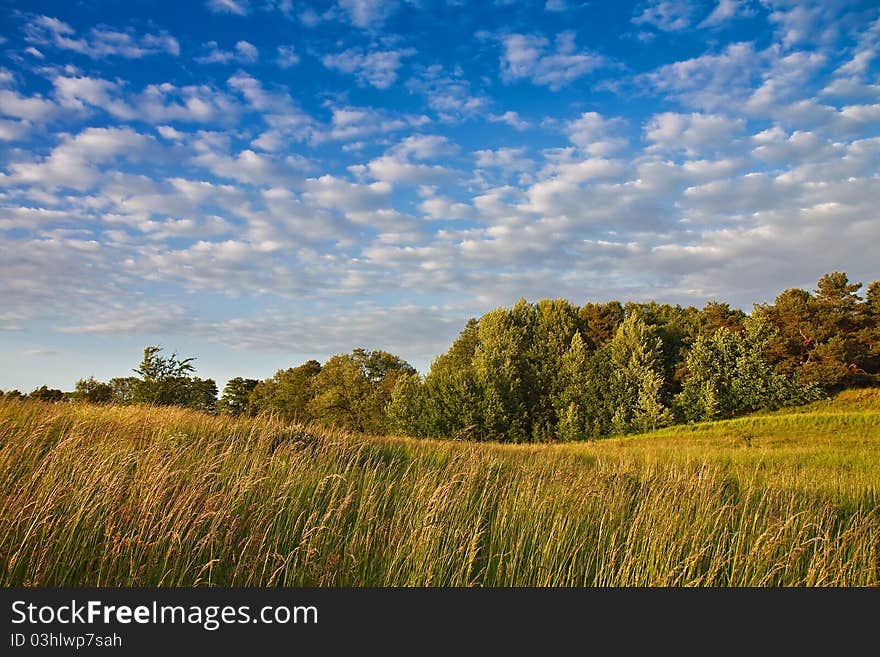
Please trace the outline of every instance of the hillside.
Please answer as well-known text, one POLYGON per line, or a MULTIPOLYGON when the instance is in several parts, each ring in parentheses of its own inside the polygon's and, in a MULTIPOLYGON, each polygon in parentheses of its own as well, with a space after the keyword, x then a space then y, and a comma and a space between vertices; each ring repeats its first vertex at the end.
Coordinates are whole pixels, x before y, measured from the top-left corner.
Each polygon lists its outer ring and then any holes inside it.
POLYGON ((271 419, 231 419, 171 408, 116 407, 0 401, 0 579, 3 585, 287 585, 291 586, 504 585, 880 585, 880 390, 847 391, 832 400, 786 411, 667 429, 638 436, 587 443, 515 446, 364 436, 287 426, 271 419))

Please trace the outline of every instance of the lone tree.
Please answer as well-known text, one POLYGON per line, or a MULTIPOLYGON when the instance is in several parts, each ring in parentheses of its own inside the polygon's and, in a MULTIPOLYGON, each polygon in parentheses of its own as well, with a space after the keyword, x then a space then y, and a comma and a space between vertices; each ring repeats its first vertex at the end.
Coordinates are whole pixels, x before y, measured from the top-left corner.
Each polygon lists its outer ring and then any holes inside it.
POLYGON ((160 356, 162 348, 158 346, 149 346, 144 349, 144 356, 139 368, 133 371, 141 377, 132 384, 131 396, 132 402, 160 405, 179 405, 209 412, 216 411, 216 383, 212 380, 188 376, 196 369, 192 364, 194 358, 179 359, 175 352, 168 357, 160 356))

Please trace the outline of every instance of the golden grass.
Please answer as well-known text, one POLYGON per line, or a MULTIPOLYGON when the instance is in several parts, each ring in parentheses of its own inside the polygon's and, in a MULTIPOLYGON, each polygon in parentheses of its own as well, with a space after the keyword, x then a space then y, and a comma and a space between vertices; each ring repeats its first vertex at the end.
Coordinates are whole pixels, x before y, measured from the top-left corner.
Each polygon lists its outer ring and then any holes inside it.
POLYGON ((642 436, 571 445, 516 446, 357 436, 338 431, 286 426, 273 419, 232 419, 167 408, 106 407, 0 402, 0 578, 2 585, 461 586, 713 585, 717 586, 880 585, 880 393, 852 393, 805 409, 660 431, 642 436))

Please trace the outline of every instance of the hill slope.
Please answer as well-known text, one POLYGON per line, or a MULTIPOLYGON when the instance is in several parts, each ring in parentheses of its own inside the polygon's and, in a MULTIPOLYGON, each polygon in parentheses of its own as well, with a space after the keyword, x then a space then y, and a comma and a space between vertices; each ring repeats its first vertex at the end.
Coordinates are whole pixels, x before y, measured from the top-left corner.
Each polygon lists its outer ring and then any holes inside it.
POLYGON ((880 390, 846 392, 836 399, 792 411, 664 430, 640 436, 573 445, 509 446, 360 436, 291 427, 266 419, 231 420, 174 409, 103 407, 0 402, 0 583, 8 585, 614 585, 880 585, 880 390))

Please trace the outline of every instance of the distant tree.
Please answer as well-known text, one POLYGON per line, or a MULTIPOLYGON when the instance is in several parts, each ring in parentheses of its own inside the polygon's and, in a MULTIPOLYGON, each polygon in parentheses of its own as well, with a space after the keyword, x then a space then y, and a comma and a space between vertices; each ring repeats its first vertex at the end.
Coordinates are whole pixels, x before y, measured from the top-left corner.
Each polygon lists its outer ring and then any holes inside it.
POLYGON ((862 283, 850 283, 845 273, 834 272, 821 276, 813 295, 805 290, 789 289, 780 294, 773 305, 756 306, 756 312, 769 319, 777 331, 768 346, 768 353, 778 372, 787 376, 794 373, 803 384, 817 384, 828 390, 869 383, 876 380, 877 368, 869 346, 865 341, 866 331, 872 321, 866 311, 869 302, 862 303, 858 292, 862 283))
POLYGON ((64 398, 64 393, 59 389, 51 389, 44 385, 31 392, 28 396, 29 399, 34 399, 46 402, 61 402, 64 398))
POLYGON ((76 382, 74 391, 71 396, 71 400, 77 402, 84 402, 98 404, 104 404, 112 402, 112 389, 110 385, 106 383, 96 380, 93 376, 86 379, 81 379, 76 382))
POLYGON ((725 328, 734 332, 742 330, 743 323, 746 318, 746 314, 742 310, 731 308, 727 302, 708 301, 701 311, 702 320, 699 334, 705 334, 712 335, 720 328, 725 328))
POLYGON ((192 396, 191 381, 188 375, 194 371, 193 358, 179 359, 175 352, 168 357, 160 356, 162 348, 157 346, 149 346, 144 348, 143 358, 140 365, 134 372, 140 376, 132 388, 131 393, 133 402, 160 405, 172 405, 189 406, 192 396))
POLYGON ((470 318, 448 352, 436 357, 423 381, 411 374, 392 397, 393 408, 389 408, 389 417, 394 431, 413 436, 455 437, 479 440, 484 437, 484 422, 482 418, 483 395, 474 374, 473 361, 480 342, 480 321, 470 318))
POLYGON ((426 389, 417 373, 398 377, 393 388, 387 411, 387 422, 390 432, 420 437, 432 435, 438 420, 431 415, 426 398, 426 389))
POLYGON ((773 336, 773 326, 761 315, 746 319, 743 331, 736 332, 721 326, 711 335, 701 334, 687 356, 687 368, 689 376, 676 400, 676 407, 681 418, 689 421, 720 419, 762 409, 772 409, 820 398, 820 390, 815 385, 803 386, 795 384, 793 375, 786 376, 776 372, 766 356, 768 344, 773 336))
POLYGON ((531 419, 531 429, 532 439, 542 441, 556 438, 559 407, 553 401, 559 397, 567 383, 561 372, 565 355, 571 347, 572 340, 575 335, 581 335, 582 322, 579 313, 579 308, 564 299, 542 299, 533 306, 535 317, 529 339, 529 348, 527 356, 528 367, 532 370, 537 393, 529 400, 531 419))
POLYGON ((27 398, 27 396, 17 389, 7 390, 3 395, 3 398, 9 400, 23 400, 27 398))
POLYGON ((112 389, 112 395, 113 403, 118 404, 129 404, 135 402, 135 389, 140 380, 136 377, 116 377, 110 379, 109 384, 112 389))
POLYGON ((307 411, 316 421, 362 432, 380 433, 388 429, 387 409, 392 400, 393 391, 399 377, 412 375, 416 372, 408 363, 390 353, 379 350, 373 351, 355 349, 351 354, 332 356, 323 366, 312 382, 314 395, 307 405, 307 411))
POLYGON ((661 340, 637 314, 633 313, 626 318, 609 344, 611 369, 610 393, 613 411, 612 420, 613 433, 628 433, 634 431, 644 431, 668 425, 673 421, 671 411, 665 406, 661 340))
POLYGON ((240 377, 236 377, 229 380, 224 388, 222 396, 218 403, 218 409, 220 413, 232 415, 243 415, 250 414, 250 409, 249 398, 251 393, 260 382, 255 379, 248 379, 240 377))
POLYGON ((611 301, 606 303, 587 303, 580 309, 579 313, 585 341, 587 348, 592 351, 597 349, 608 343, 614 336, 619 326, 624 321, 625 311, 620 301, 611 301))
POLYGON ((473 372, 482 393, 482 430, 487 438, 506 442, 525 442, 533 439, 534 416, 539 395, 537 367, 532 357, 533 349, 532 343, 536 318, 534 308, 521 299, 510 309, 499 308, 486 314, 481 318, 479 332, 479 344, 473 360, 473 372))
POLYGON ((376 432, 381 430, 381 421, 375 421, 372 412, 372 387, 361 366, 351 355, 334 355, 325 362, 314 381, 314 389, 315 395, 308 404, 308 410, 311 416, 320 422, 362 432, 376 432))
POLYGON ((779 373, 788 376, 794 374, 807 359, 818 338, 813 314, 814 300, 810 292, 792 287, 779 294, 772 305, 757 305, 754 314, 766 317, 776 330, 768 343, 768 355, 779 373))
POLYGON ((312 419, 307 407, 315 395, 313 383, 315 378, 321 371, 321 364, 315 360, 310 360, 297 367, 277 371, 274 377, 258 383, 250 393, 248 401, 248 409, 251 414, 274 413, 289 421, 307 422, 312 419))
POLYGON ((573 335, 568 349, 561 360, 559 375, 560 387, 556 395, 558 424, 557 429, 557 438, 562 441, 583 440, 592 434, 589 420, 590 374, 590 355, 579 331, 573 335))
POLYGON ((196 377, 186 377, 182 383, 183 395, 178 403, 183 406, 208 413, 215 413, 217 409, 217 397, 218 391, 216 383, 213 379, 203 379, 196 377))
POLYGON ((870 283, 866 290, 864 302, 860 309, 861 327, 858 336, 863 355, 862 369, 868 374, 872 383, 880 383, 880 279, 870 283))

